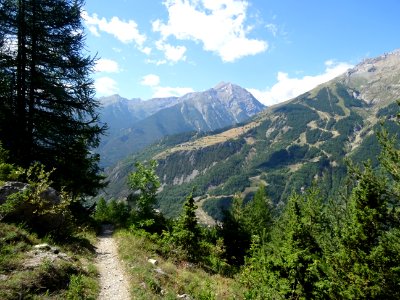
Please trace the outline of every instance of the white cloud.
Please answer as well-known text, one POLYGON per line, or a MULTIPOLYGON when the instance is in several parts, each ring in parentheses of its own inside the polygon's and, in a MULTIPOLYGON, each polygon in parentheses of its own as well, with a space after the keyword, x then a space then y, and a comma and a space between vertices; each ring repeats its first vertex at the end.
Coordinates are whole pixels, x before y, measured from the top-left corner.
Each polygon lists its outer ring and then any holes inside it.
POLYGON ((173 97, 179 97, 189 93, 194 92, 195 91, 191 88, 183 87, 163 87, 159 86, 154 88, 153 98, 173 97))
POLYGON ((142 77, 141 85, 148 86, 152 87, 157 86, 160 84, 160 80, 159 76, 158 76, 154 74, 149 74, 142 77))
POLYGON ((100 59, 96 62, 95 71, 98 72, 117 73, 121 71, 117 62, 109 59, 102 59, 104 58, 100 59))
POLYGON ((195 91, 191 88, 185 87, 170 87, 160 86, 160 77, 157 75, 153 74, 149 74, 144 76, 143 76, 141 81, 141 85, 146 86, 150 86, 153 91, 152 99, 153 98, 175 97, 179 97, 184 95, 195 91))
POLYGON ((167 63, 167 60, 163 59, 164 60, 156 60, 148 59, 144 62, 151 64, 154 64, 158 66, 161 65, 163 65, 167 63))
POLYGON ((325 63, 325 65, 328 67, 336 65, 334 64, 336 63, 332 60, 327 60, 325 63))
POLYGON ((258 54, 267 50, 268 46, 266 41, 255 39, 251 39, 247 37, 252 28, 245 25, 248 2, 243 0, 165 0, 164 4, 168 10, 169 18, 166 24, 159 20, 154 21, 152 25, 154 32, 160 32, 163 42, 172 36, 179 40, 189 40, 203 43, 203 50, 213 52, 220 56, 224 62, 232 62, 245 56, 258 54))
POLYGON ((89 31, 95 36, 98 37, 100 37, 100 33, 98 31, 96 26, 90 25, 92 26, 88 26, 89 31))
POLYGON ((162 41, 157 41, 156 44, 157 49, 164 52, 164 53, 166 60, 175 63, 181 60, 184 61, 186 60, 186 56, 184 55, 187 49, 183 46, 173 46, 169 44, 162 41))
POLYGON ((105 32, 112 35, 122 42, 126 44, 134 42, 141 47, 146 40, 146 36, 140 33, 137 27, 137 23, 133 20, 129 20, 127 21, 121 20, 117 17, 112 17, 108 22, 106 18, 99 18, 97 14, 93 14, 90 16, 86 11, 82 12, 82 16, 85 22, 91 33, 97 36, 100 36, 100 31, 105 32))
POLYGON ((97 79, 96 79, 94 84, 95 86, 97 96, 107 96, 115 94, 117 94, 119 90, 118 91, 117 83, 115 80, 109 77, 102 77, 97 79))
POLYGON ((255 96, 259 101, 268 106, 282 102, 291 99, 308 91, 323 83, 328 81, 344 73, 345 71, 353 66, 347 63, 342 62, 340 63, 335 63, 331 60, 325 62, 326 69, 324 73, 314 76, 305 76, 301 78, 290 78, 288 74, 283 72, 278 72, 277 79, 278 82, 271 87, 264 90, 259 90, 250 88, 247 90, 255 96))
POLYGON ((150 47, 145 47, 141 49, 140 50, 140 51, 147 55, 150 55, 152 50, 150 47))
POLYGON ((275 37, 277 36, 278 32, 278 26, 276 24, 270 23, 271 24, 267 24, 266 27, 271 34, 275 37))

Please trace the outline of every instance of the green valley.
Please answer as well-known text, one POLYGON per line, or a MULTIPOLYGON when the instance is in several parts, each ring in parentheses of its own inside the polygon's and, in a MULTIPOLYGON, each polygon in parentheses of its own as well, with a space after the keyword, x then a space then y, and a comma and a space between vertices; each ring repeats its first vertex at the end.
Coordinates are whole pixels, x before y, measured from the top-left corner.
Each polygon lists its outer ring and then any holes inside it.
POLYGON ((396 52, 391 54, 363 62, 347 73, 321 86, 286 103, 271 107, 254 117, 250 122, 225 131, 219 132, 199 138, 195 135, 186 142, 171 146, 167 146, 168 141, 162 142, 117 164, 115 168, 110 169, 110 184, 106 191, 108 196, 117 198, 126 196, 125 175, 133 168, 133 162, 154 159, 158 161, 158 173, 162 182, 162 189, 159 195, 159 208, 168 215, 176 215, 179 211, 183 197, 195 186, 195 196, 202 198, 207 194, 206 206, 209 212, 214 211, 220 197, 230 197, 238 192, 250 197, 260 182, 266 183, 268 194, 275 204, 283 206, 287 198, 294 191, 299 192, 317 182, 326 197, 340 194, 346 172, 345 158, 360 162, 370 159, 376 164, 379 148, 375 135, 380 127, 380 121, 385 121, 385 126, 392 132, 397 132, 398 126, 394 121, 397 110, 395 100, 399 98, 400 92, 397 82, 400 76, 399 62, 400 55, 396 52), (383 89, 387 91, 379 95, 379 99, 373 98, 377 90, 383 89), (367 71, 373 67, 374 71, 367 71))

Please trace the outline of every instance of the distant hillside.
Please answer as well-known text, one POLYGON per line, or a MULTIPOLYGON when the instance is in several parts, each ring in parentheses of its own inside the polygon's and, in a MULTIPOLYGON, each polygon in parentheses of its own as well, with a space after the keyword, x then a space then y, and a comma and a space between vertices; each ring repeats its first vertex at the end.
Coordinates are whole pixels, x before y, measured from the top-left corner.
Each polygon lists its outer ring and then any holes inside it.
POLYGON ((211 214, 218 216, 218 207, 225 204, 234 193, 241 192, 245 195, 251 195, 261 181, 267 185, 268 194, 278 206, 293 191, 300 191, 316 180, 327 197, 341 191, 346 171, 345 158, 350 157, 357 162, 363 161, 369 158, 376 162, 376 157, 379 152, 379 148, 375 134, 380 127, 380 120, 384 120, 390 131, 399 131, 398 125, 394 121, 398 108, 396 100, 400 99, 400 50, 374 59, 366 60, 344 74, 288 102, 268 108, 247 124, 225 131, 208 136, 188 138, 186 142, 174 146, 161 144, 153 146, 137 156, 120 163, 110 172, 108 195, 123 197, 127 195, 125 175, 133 169, 134 160, 156 158, 159 163, 158 172, 163 184, 163 189, 159 195, 159 203, 162 210, 171 215, 175 214, 180 208, 185 196, 196 186, 196 195, 203 198, 204 207, 211 214))
POLYGON ((191 93, 179 98, 154 99, 143 101, 137 99, 127 100, 116 96, 100 99, 104 104, 102 111, 102 122, 108 123, 110 129, 108 136, 104 137, 98 150, 102 158, 103 165, 110 165, 130 154, 134 153, 168 135, 192 131, 205 132, 227 127, 247 120, 254 115, 264 109, 263 105, 254 98, 251 94, 241 87, 228 83, 222 83, 204 92, 191 93))
POLYGON ((117 95, 107 97, 103 97, 99 99, 102 107, 100 113, 102 122, 109 124, 109 135, 111 136, 117 134, 123 130, 129 128, 139 121, 161 110, 179 103, 180 99, 178 97, 162 98, 156 98, 145 101, 137 98, 129 100, 121 97, 117 95))

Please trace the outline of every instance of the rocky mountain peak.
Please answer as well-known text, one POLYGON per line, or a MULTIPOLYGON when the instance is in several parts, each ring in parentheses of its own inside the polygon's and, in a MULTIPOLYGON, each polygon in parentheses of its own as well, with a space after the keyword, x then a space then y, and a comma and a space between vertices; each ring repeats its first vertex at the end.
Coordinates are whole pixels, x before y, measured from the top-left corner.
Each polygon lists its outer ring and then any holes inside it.
POLYGON ((362 75, 366 75, 366 73, 373 73, 379 69, 384 69, 396 67, 399 67, 400 57, 400 49, 387 53, 384 53, 383 55, 373 58, 364 59, 361 63, 358 64, 347 72, 347 75, 350 76, 353 74, 362 75))
POLYGON ((114 105, 120 103, 125 103, 136 104, 142 101, 140 98, 134 98, 129 100, 117 94, 115 94, 107 97, 103 97, 99 98, 100 105, 101 104, 104 108, 105 106, 114 105))
POLYGON ((216 92, 219 93, 223 93, 231 96, 235 94, 250 94, 248 91, 241 87, 237 85, 233 84, 229 82, 221 82, 215 86, 212 90, 218 91, 216 92))
POLYGON ((342 76, 342 81, 356 92, 358 99, 362 100, 371 105, 379 105, 391 102, 400 92, 400 49, 382 55, 375 58, 366 59, 348 71, 342 76))
POLYGON ((254 104, 255 103, 263 105, 256 100, 253 95, 245 89, 237 85, 233 84, 229 82, 221 82, 213 88, 207 91, 207 92, 215 94, 218 99, 224 103, 230 104, 234 102, 237 104, 240 103, 250 103, 254 104))
POLYGON ((221 82, 216 85, 216 86, 212 89, 219 90, 232 86, 232 83, 228 82, 221 81, 221 82))
POLYGON ((117 94, 112 95, 107 97, 101 97, 100 96, 99 101, 103 107, 104 106, 105 106, 117 103, 121 101, 126 100, 124 98, 117 94))

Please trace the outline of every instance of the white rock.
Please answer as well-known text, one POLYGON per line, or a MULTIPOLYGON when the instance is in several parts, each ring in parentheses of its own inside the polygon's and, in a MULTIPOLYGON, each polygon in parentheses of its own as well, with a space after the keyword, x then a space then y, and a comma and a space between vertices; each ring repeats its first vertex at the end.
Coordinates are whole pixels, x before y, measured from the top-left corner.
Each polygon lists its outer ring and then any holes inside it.
POLYGON ((148 259, 148 262, 154 265, 158 265, 158 261, 154 259, 148 259))
POLYGON ((44 244, 40 244, 33 246, 34 249, 39 250, 43 250, 48 251, 46 250, 51 250, 51 247, 46 243, 42 243, 44 244))

